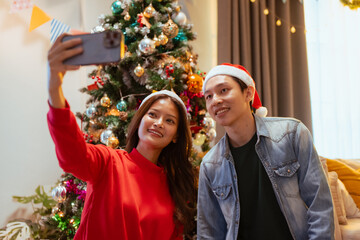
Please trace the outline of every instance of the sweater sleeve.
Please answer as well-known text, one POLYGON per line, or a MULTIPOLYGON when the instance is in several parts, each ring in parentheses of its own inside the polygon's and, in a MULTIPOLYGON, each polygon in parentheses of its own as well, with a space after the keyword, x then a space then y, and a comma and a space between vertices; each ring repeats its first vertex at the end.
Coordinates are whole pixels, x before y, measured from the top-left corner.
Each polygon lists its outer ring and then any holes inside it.
POLYGON ((83 134, 76 121, 74 114, 70 110, 70 106, 66 100, 66 107, 60 109, 54 108, 49 104, 50 109, 47 115, 47 120, 50 133, 55 145, 56 152, 60 167, 66 172, 71 173, 78 178, 85 181, 94 182, 97 178, 104 170, 111 157, 110 149, 102 145, 94 145, 86 143, 83 137, 83 134))

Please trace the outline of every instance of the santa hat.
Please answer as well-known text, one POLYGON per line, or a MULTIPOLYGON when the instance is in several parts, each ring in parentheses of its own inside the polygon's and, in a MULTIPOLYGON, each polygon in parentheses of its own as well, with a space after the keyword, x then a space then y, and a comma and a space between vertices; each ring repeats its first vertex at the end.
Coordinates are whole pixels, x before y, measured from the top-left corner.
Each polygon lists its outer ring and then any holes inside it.
POLYGON ((185 105, 181 98, 174 92, 167 90, 162 90, 160 91, 154 92, 149 95, 145 98, 144 99, 141 103, 139 107, 139 110, 143 104, 144 103, 148 100, 154 96, 159 95, 165 95, 169 96, 178 101, 183 108, 186 113, 187 111, 186 107, 185 105))
POLYGON ((265 117, 267 114, 267 110, 266 108, 262 106, 261 102, 255 87, 255 83, 250 74, 243 66, 234 64, 224 63, 222 64, 217 66, 211 69, 207 74, 205 80, 203 84, 203 92, 205 92, 205 87, 208 80, 213 77, 219 75, 227 75, 235 77, 239 79, 244 82, 247 86, 251 86, 255 88, 255 93, 252 100, 252 106, 255 110, 256 108, 255 114, 259 116, 265 117))

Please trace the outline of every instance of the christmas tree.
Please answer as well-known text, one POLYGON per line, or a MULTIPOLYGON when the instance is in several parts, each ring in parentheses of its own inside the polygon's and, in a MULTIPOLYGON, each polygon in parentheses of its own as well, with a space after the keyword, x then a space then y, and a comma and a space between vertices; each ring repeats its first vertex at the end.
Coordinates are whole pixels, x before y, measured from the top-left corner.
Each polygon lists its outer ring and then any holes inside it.
MULTIPOLYGON (((126 48, 125 54, 119 63, 99 66, 89 74, 89 85, 80 91, 89 95, 88 105, 85 112, 75 114, 81 121, 81 128, 84 133, 84 139, 90 144, 103 144, 113 148, 123 148, 125 144, 127 127, 142 100, 151 92, 165 89, 173 91, 179 95, 186 105, 189 116, 194 147, 192 156, 189 160, 197 170, 203 156, 210 149, 210 144, 215 137, 214 121, 206 114, 205 103, 201 92, 204 73, 197 68, 197 56, 188 42, 195 40, 195 35, 192 31, 192 25, 187 22, 187 18, 176 1, 172 0, 123 0, 113 2, 111 15, 100 15, 99 20, 99 25, 94 28, 92 32, 113 31, 121 31, 124 37, 126 48)), ((36 222, 27 221, 25 225, 17 225, 9 230, 0 231, 0 237, 11 234, 23 234, 28 230, 33 238, 64 239, 72 239, 81 223, 80 219, 86 193, 86 183, 65 172, 60 178, 57 186, 52 191, 52 198, 39 187, 34 196, 26 197, 13 197, 18 201, 24 203, 42 203, 41 207, 35 209, 35 213, 41 216, 36 222)))

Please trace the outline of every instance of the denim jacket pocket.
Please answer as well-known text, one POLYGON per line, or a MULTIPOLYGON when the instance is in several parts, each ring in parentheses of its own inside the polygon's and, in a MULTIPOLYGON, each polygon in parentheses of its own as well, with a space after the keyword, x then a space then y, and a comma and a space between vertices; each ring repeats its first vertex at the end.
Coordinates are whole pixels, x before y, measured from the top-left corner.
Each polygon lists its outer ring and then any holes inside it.
POLYGON ((289 163, 288 163, 274 170, 276 176, 277 175, 278 177, 276 181, 277 181, 278 186, 281 190, 280 191, 284 196, 292 198, 296 198, 300 197, 297 172, 299 170, 300 166, 299 162, 298 161, 294 161, 289 163))
POLYGON ((227 185, 219 186, 213 188, 213 191, 215 195, 218 199, 222 200, 226 199, 229 195, 231 191, 232 185, 230 184, 227 185))
POLYGON ((275 172, 278 176, 283 177, 291 177, 296 173, 300 166, 299 162, 297 161, 290 163, 276 169, 275 172))

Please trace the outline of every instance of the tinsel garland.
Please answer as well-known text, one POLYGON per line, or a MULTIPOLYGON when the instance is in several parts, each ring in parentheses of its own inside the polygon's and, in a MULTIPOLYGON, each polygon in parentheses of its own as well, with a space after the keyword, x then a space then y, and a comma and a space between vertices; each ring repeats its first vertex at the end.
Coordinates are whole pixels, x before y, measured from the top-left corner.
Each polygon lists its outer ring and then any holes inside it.
POLYGON ((347 6, 351 9, 354 10, 360 7, 360 0, 340 0, 340 1, 343 5, 347 6))

